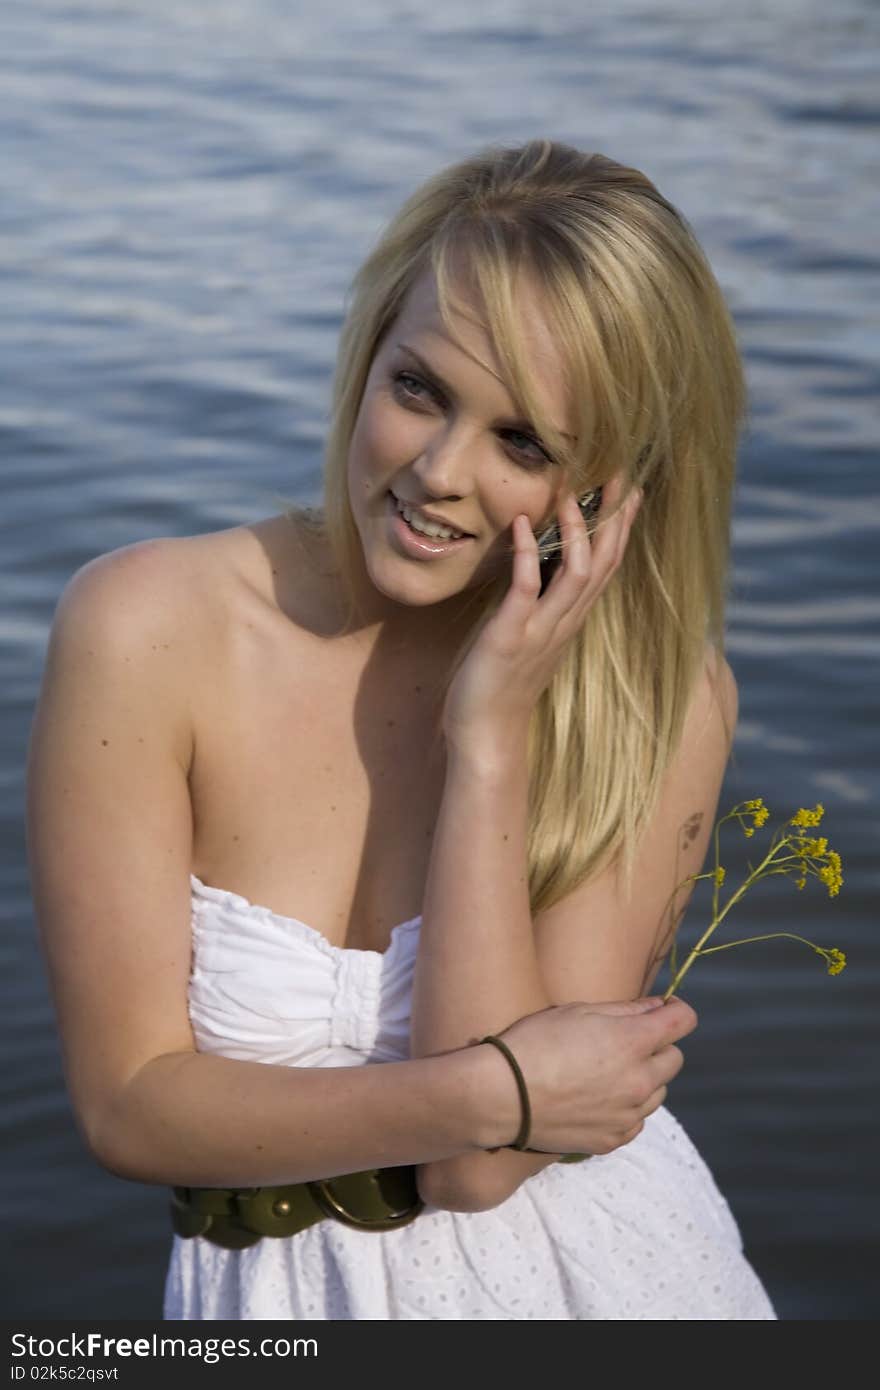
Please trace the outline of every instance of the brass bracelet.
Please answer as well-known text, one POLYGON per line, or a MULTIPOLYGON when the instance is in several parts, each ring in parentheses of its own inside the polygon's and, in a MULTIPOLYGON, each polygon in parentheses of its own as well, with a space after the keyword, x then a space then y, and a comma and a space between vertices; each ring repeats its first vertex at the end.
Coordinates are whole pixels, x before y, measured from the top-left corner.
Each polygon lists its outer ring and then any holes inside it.
POLYGON ((519 1151, 538 1152, 527 1147, 531 1126, 531 1109, 525 1081, 516 1059, 507 1045, 499 1037, 488 1035, 480 1040, 481 1043, 491 1043, 506 1057, 514 1073, 522 1108, 522 1119, 519 1131, 514 1141, 510 1144, 491 1149, 487 1152, 497 1152, 499 1147, 507 1147, 519 1151))
MULTIPOLYGON (((527 1147, 531 1126, 531 1108, 525 1081, 515 1057, 503 1040, 493 1035, 488 1035, 478 1041, 482 1043, 490 1043, 503 1053, 512 1068, 516 1081, 522 1108, 522 1119, 520 1129, 512 1144, 486 1149, 491 1153, 497 1153, 502 1146, 526 1153, 546 1153, 544 1151, 527 1147)), ((562 1155, 557 1161, 565 1163, 579 1162, 593 1156, 585 1153, 569 1153, 562 1155)))

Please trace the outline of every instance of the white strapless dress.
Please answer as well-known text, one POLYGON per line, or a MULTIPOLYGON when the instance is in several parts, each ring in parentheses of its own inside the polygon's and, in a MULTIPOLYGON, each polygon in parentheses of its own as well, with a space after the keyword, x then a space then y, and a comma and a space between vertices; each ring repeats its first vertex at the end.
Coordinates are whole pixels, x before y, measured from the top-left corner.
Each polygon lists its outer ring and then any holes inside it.
MULTIPOLYGON (((738 1227, 710 1172, 684 1130, 665 1107, 659 1108, 629 1145, 579 1164, 553 1164, 525 1181, 511 1197, 493 1210, 466 1214, 427 1206, 414 1222, 394 1232, 363 1232, 326 1219, 291 1237, 267 1237, 245 1250, 227 1250, 201 1238, 174 1237, 164 1294, 165 1320, 281 1319, 358 1320, 765 1320, 777 1317, 761 1283, 744 1255, 738 1227)), ((192 875, 193 958, 188 1007, 198 1050, 248 1061, 311 1067, 345 1066, 407 1059, 410 995, 421 918, 397 925, 386 953, 336 947, 308 925, 251 903, 238 894, 205 885, 192 875)))

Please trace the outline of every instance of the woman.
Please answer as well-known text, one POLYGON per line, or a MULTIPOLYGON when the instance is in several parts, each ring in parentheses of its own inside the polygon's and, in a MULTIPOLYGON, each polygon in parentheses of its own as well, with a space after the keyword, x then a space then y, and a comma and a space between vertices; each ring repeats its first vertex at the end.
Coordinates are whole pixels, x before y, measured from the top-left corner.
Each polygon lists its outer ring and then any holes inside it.
POLYGON ((28 827, 35 903, 56 1000, 73 1105, 90 1150, 114 1174, 173 1187, 174 1244, 165 1293, 166 1318, 487 1319, 774 1318, 727 1206, 698 1154, 663 1104, 696 1016, 685 1003, 647 997, 689 893, 675 887, 702 867, 737 714, 736 684, 723 656, 723 600, 742 379, 734 335, 720 291, 686 223, 641 173, 557 143, 534 141, 519 149, 489 149, 430 178, 405 204, 359 272, 341 341, 321 515, 298 510, 204 536, 139 543, 97 558, 76 574, 59 602, 30 746, 28 827), (576 501, 601 488, 601 508, 588 527, 576 501))

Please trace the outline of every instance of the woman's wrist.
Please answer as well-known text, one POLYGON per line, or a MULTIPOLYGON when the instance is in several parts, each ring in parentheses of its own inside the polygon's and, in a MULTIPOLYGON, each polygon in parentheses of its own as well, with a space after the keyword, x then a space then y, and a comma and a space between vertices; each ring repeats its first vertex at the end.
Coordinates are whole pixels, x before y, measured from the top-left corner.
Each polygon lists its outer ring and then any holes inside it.
POLYGON ((527 776, 527 735, 523 733, 505 740, 498 735, 481 740, 446 742, 446 776, 454 776, 468 780, 475 779, 483 786, 502 790, 510 785, 517 786, 521 778, 527 776))
POLYGON ((473 1117, 473 1131, 476 1148, 486 1150, 505 1147, 513 1143, 520 1129, 522 1112, 518 1089, 510 1066, 493 1044, 477 1043, 462 1050, 468 1108, 473 1117))

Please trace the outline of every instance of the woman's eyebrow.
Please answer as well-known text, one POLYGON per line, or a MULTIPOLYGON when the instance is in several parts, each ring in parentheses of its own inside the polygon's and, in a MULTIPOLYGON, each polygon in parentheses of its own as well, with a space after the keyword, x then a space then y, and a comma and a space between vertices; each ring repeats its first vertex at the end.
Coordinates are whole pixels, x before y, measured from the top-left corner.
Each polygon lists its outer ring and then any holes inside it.
MULTIPOLYGON (((454 397, 455 393, 452 387, 416 351, 404 343, 400 342, 395 345, 413 359, 428 378, 450 396, 454 397)), ((506 427, 516 430, 523 430, 529 432, 534 432, 535 428, 533 424, 524 418, 509 420, 506 427)), ((576 438, 559 430, 561 437, 572 443, 577 443, 576 438)))

